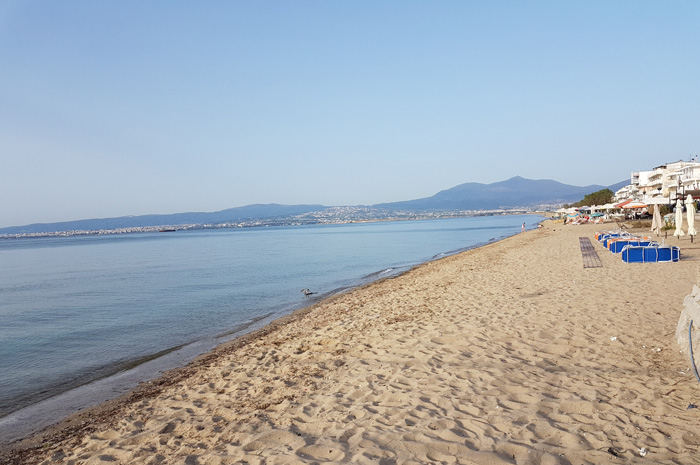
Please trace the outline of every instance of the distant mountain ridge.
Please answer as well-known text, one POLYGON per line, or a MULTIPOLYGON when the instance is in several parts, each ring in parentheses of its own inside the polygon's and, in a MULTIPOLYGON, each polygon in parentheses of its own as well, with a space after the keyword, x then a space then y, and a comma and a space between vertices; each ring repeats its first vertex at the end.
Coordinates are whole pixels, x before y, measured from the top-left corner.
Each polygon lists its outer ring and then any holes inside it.
MULTIPOLYGON (((572 203, 579 201, 586 195, 606 188, 606 186, 592 185, 581 187, 568 185, 552 180, 531 180, 517 176, 507 180, 490 184, 485 184, 472 182, 459 185, 449 189, 441 191, 430 197, 414 200, 373 205, 377 208, 390 209, 421 210, 485 210, 505 208, 530 207, 541 205, 550 205, 572 203)), ((614 191, 620 188, 616 185, 609 187, 614 191)))
MULTIPOLYGON (((605 188, 605 186, 593 185, 582 187, 568 185, 552 180, 531 180, 517 176, 507 180, 490 184, 466 183, 439 192, 433 196, 421 199, 373 205, 369 206, 374 209, 399 211, 462 210, 486 210, 535 207, 541 205, 551 205, 577 202, 586 195, 605 188)), ((87 231, 197 224, 219 224, 223 223, 281 218, 326 210, 332 208, 318 204, 300 205, 254 204, 213 212, 194 212, 170 214, 129 216, 124 217, 82 220, 52 223, 40 223, 23 226, 0 228, 0 234, 7 235, 12 234, 48 233, 63 231, 87 231)), ((627 183, 623 181, 608 188, 615 191, 627 183)))
POLYGON ((215 212, 193 212, 170 214, 132 216, 98 219, 90 219, 53 223, 38 223, 25 226, 9 227, 0 229, 0 234, 44 233, 48 232, 85 230, 85 231, 114 229, 180 225, 191 224, 210 224, 291 216, 326 209, 326 206, 318 205, 253 204, 246 206, 227 209, 215 212))

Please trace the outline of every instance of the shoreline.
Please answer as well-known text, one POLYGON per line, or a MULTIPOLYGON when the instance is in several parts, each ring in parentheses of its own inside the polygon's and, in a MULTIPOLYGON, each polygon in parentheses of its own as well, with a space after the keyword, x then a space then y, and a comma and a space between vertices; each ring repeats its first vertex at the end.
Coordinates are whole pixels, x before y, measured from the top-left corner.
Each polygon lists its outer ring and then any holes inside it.
POLYGON ((243 338, 255 338, 269 334, 268 328, 285 324, 315 307, 342 295, 388 279, 394 279, 423 265, 507 239, 513 235, 502 235, 474 245, 440 253, 420 263, 394 268, 383 269, 355 279, 354 284, 329 291, 316 297, 311 305, 302 303, 288 313, 276 312, 252 321, 244 327, 225 331, 205 340, 198 340, 123 364, 127 367, 88 382, 57 393, 0 417, 0 432, 10 430, 20 424, 19 433, 14 432, 14 436, 0 440, 0 449, 6 447, 13 449, 16 444, 31 441, 36 436, 40 437, 45 434, 55 438, 56 432, 68 427, 72 435, 74 423, 95 416, 104 416, 103 407, 110 412, 112 403, 118 404, 129 399, 152 396, 151 385, 160 386, 169 385, 179 378, 178 372, 189 368, 191 364, 199 365, 199 359, 205 358, 243 338), (45 416, 47 412, 53 412, 49 421, 38 421, 38 416, 45 416), (60 407, 63 402, 74 406, 67 408, 60 407), (105 392, 119 392, 119 394, 105 394, 105 392), (170 356, 174 361, 163 360, 170 356), (196 349, 203 344, 205 349, 196 349), (185 349, 185 356, 179 353, 185 349), (94 394, 96 385, 99 392, 94 394), (153 366, 147 367, 150 362, 153 366))
MULTIPOLYGON (((523 210, 511 210, 475 211, 468 212, 460 211, 437 211, 436 215, 422 214, 408 212, 404 215, 382 218, 339 219, 332 221, 301 221, 288 218, 288 222, 282 222, 278 219, 262 218, 253 224, 243 221, 239 223, 209 223, 139 226, 103 229, 67 230, 39 232, 8 233, 0 234, 0 239, 47 238, 82 236, 97 236, 163 232, 194 231, 225 229, 238 229, 322 225, 337 225, 357 223, 369 223, 407 221, 416 221, 434 219, 443 219, 488 216, 517 215, 542 215, 547 212, 523 210)), ((9 226, 0 230, 18 228, 15 226, 9 226)))
MULTIPOLYGON (((141 382, 126 393, 72 413, 56 423, 34 432, 30 435, 7 442, 0 442, 0 464, 15 463, 14 460, 32 460, 36 450, 42 449, 48 443, 70 441, 76 436, 92 432, 112 423, 112 418, 129 406, 141 401, 157 397, 165 388, 173 386, 197 372, 205 369, 211 362, 254 343, 261 338, 268 337, 291 323, 299 322, 316 308, 330 303, 348 293, 354 292, 399 277, 412 270, 453 255, 442 257, 418 264, 396 275, 380 277, 364 284, 331 292, 311 305, 297 309, 288 314, 276 318, 261 327, 234 337, 197 356, 186 364, 163 372, 154 378, 141 382)), ((471 250, 482 246, 474 246, 471 250)))
POLYGON ((126 464, 160 454, 169 462, 197 456, 202 464, 266 457, 274 463, 288 456, 298 461, 358 459, 372 449, 376 457, 439 461, 460 454, 476 463, 509 463, 510 456, 546 458, 556 464, 559 456, 585 463, 610 461, 609 447, 630 459, 645 442, 656 463, 670 463, 671 458, 694 450, 700 439, 690 428, 684 429, 672 417, 692 424, 694 412, 684 410, 698 390, 691 373, 678 374, 689 362, 676 349, 673 335, 683 298, 697 280, 699 250, 687 240, 667 239, 668 244, 681 246, 681 262, 670 264, 624 264, 596 244, 604 268, 582 270, 577 238, 614 225, 563 226, 547 220, 544 227, 416 266, 397 277, 381 279, 313 304, 248 335, 237 338, 160 379, 141 385, 128 395, 76 415, 66 423, 17 444, 2 459, 38 463, 40 458, 112 457, 126 464), (632 282, 645 290, 643 295, 620 287, 632 282), (667 439, 651 432, 655 426, 669 431, 667 439), (497 430, 506 435, 501 441, 491 435, 497 430))

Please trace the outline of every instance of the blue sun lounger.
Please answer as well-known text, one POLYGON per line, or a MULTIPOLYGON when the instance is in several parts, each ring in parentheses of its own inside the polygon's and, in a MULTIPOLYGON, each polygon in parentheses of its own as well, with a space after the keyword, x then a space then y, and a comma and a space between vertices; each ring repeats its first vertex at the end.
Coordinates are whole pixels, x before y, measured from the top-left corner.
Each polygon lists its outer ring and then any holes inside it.
POLYGON ((617 234, 605 234, 601 236, 600 235, 599 241, 606 249, 608 240, 613 238, 617 238, 620 236, 617 234))
POLYGON ((645 248, 645 261, 654 261, 654 257, 656 259, 656 262, 676 262, 680 260, 680 250, 678 247, 664 246, 660 246, 658 247, 649 247, 645 248), (655 257, 654 255, 654 251, 656 252, 655 257))
POLYGON ((646 246, 626 245, 621 252, 623 261, 627 263, 672 262, 676 262, 680 260, 680 250, 678 247, 666 246, 658 246, 652 245, 646 246))
POLYGON ((611 239, 616 239, 628 237, 631 239, 634 239, 634 237, 627 233, 611 233, 609 234, 605 234, 601 236, 600 236, 599 240, 605 248, 608 248, 608 241, 611 239))
POLYGON ((621 253, 625 246, 647 246, 654 245, 653 241, 634 239, 632 238, 628 240, 619 240, 612 242, 610 242, 609 247, 610 251, 615 254, 621 253))

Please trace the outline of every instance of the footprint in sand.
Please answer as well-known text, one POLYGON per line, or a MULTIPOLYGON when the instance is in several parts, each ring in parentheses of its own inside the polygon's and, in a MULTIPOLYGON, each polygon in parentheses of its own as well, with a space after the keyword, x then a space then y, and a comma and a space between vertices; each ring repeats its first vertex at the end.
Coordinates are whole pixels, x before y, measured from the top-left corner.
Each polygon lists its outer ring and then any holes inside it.
POLYGON ((297 449, 296 454, 303 458, 309 458, 313 460, 324 461, 337 461, 341 459, 345 456, 344 452, 336 447, 319 445, 311 445, 297 449))
POLYGON ((286 431, 273 431, 261 435, 243 446, 243 449, 247 451, 254 451, 273 448, 283 446, 287 448, 297 449, 305 445, 306 443, 303 438, 293 433, 286 431))

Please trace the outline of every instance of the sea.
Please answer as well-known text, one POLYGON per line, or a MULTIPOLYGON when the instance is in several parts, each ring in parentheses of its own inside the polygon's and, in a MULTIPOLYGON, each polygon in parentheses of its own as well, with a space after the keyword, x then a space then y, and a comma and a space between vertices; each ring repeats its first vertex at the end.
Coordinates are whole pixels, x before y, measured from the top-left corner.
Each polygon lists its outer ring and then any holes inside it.
POLYGON ((520 233, 523 222, 529 230, 544 219, 538 215, 500 215, 458 218, 279 227, 233 228, 103 235, 0 239, 0 443, 15 440, 60 420, 68 414, 115 397, 169 369, 180 366, 221 343, 251 331, 320 299, 383 278, 394 277, 417 265, 520 233), (309 289, 316 294, 306 296, 301 289, 309 289))

